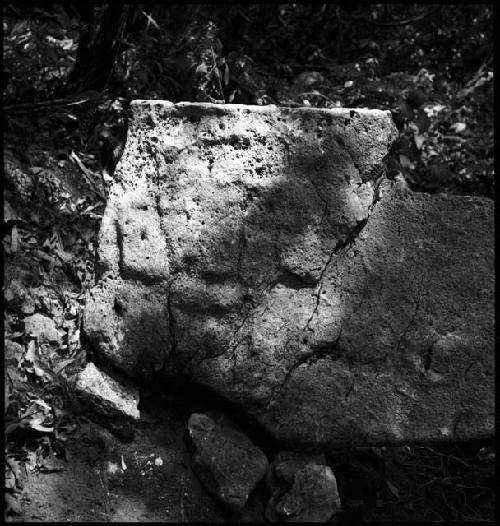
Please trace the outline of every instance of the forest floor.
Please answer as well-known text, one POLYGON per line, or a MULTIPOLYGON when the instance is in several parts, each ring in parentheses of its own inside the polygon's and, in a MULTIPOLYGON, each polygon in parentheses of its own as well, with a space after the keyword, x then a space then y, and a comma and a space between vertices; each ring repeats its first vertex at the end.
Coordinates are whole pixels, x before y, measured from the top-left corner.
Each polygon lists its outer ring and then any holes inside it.
POLYGON ((68 462, 58 465, 55 471, 37 470, 26 477, 22 496, 20 501, 23 513, 18 518, 24 521, 129 522, 229 522, 240 521, 263 522, 263 500, 254 495, 240 517, 233 516, 215 503, 200 484, 190 468, 189 455, 183 441, 186 420, 164 412, 157 423, 139 425, 133 442, 121 442, 108 432, 93 423, 88 424, 89 432, 67 444, 68 462))
MULTIPOLYGON (((133 441, 123 442, 103 428, 81 417, 74 420, 78 424, 75 436, 66 440, 63 459, 47 455, 40 464, 25 462, 19 478, 23 488, 19 498, 20 514, 12 516, 13 521, 105 522, 265 522, 265 505, 270 496, 263 482, 258 485, 241 514, 236 515, 226 511, 209 496, 190 468, 190 458, 183 439, 187 419, 192 412, 198 410, 195 403, 174 405, 157 400, 149 410, 155 417, 155 422, 139 424, 133 441)), ((349 460, 349 466, 343 461, 335 471, 342 499, 343 511, 333 518, 332 522, 384 522, 463 521, 464 517, 472 521, 485 519, 485 510, 491 498, 492 484, 492 464, 478 462, 477 452, 482 448, 476 444, 465 453, 459 446, 428 448, 387 448, 385 452, 385 468, 382 481, 380 473, 354 451, 336 453, 349 460), (474 510, 483 505, 481 515, 474 510), (470 492, 475 486, 482 491, 470 492), (464 512, 469 505, 469 516, 464 512), (474 498, 467 503, 467 496, 474 498)))

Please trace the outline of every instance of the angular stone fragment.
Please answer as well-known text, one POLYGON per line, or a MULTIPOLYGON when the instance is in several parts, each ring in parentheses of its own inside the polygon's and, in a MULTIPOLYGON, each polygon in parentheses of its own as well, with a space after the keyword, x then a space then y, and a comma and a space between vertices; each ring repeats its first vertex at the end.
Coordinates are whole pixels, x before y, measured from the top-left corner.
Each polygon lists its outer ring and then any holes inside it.
POLYGON ((40 313, 37 313, 25 318, 24 319, 25 332, 30 335, 38 338, 40 342, 61 343, 62 339, 53 319, 40 313))
POLYGON ((280 452, 271 464, 268 471, 267 483, 272 495, 266 507, 266 518, 272 522, 327 522, 341 507, 337 486, 336 479, 330 467, 324 464, 320 459, 291 452, 280 452))
POLYGON ((139 398, 139 391, 137 387, 123 379, 117 381, 99 369, 92 363, 88 363, 84 369, 78 374, 73 383, 71 396, 74 408, 95 422, 108 428, 123 438, 129 439, 133 437, 135 432, 134 425, 140 416, 138 408, 139 398))
POLYGON ((161 368, 166 378, 181 373, 219 393, 256 417, 276 438, 295 445, 370 445, 484 437, 493 433, 493 203, 491 199, 411 193, 385 179, 385 157, 396 134, 389 112, 373 110, 327 110, 135 101, 125 152, 119 164, 100 232, 100 280, 86 308, 84 331, 91 344, 128 375, 144 378, 161 368))
POLYGON ((13 311, 17 311, 25 315, 30 315, 35 313, 35 302, 30 293, 18 279, 14 279, 5 286, 4 293, 4 299, 9 310, 13 311))
POLYGON ((225 507, 232 511, 238 512, 244 507, 252 491, 265 474, 268 464, 266 457, 263 452, 254 445, 250 441, 235 425, 222 415, 218 414, 205 414, 193 413, 189 419, 187 429, 187 437, 190 444, 194 449, 192 464, 194 471, 208 492, 225 507))

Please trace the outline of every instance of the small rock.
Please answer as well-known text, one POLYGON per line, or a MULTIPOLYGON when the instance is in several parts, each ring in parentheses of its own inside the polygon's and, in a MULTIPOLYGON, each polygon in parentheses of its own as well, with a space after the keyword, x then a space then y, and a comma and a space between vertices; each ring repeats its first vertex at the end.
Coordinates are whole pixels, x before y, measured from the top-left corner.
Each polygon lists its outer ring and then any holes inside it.
POLYGON ((37 337, 40 342, 62 343, 61 336, 57 330, 55 323, 51 318, 38 313, 24 319, 25 328, 26 334, 37 337))
POLYGON ((29 315, 35 313, 36 308, 35 307, 35 300, 29 296, 28 296, 26 297, 25 297, 20 307, 20 312, 25 315, 29 315))
POLYGON ((41 472, 49 473, 63 471, 67 466, 65 461, 56 457, 53 453, 43 459, 43 463, 40 467, 41 472))
POLYGON ((24 297, 26 290, 19 280, 14 279, 7 284, 4 289, 4 299, 7 305, 12 304, 13 300, 19 297, 24 297))
POLYGON ((18 343, 10 340, 5 340, 4 354, 5 360, 5 365, 17 365, 18 360, 19 360, 24 352, 24 347, 18 343))
POLYGON ((324 464, 320 458, 288 452, 280 452, 269 468, 267 479, 268 486, 273 494, 266 507, 266 518, 272 522, 327 522, 341 507, 337 486, 336 479, 330 467, 324 464))
POLYGON ((138 420, 140 416, 138 408, 139 396, 139 391, 137 387, 125 380, 119 382, 96 368, 93 363, 89 363, 77 376, 73 386, 72 400, 76 410, 98 423, 108 428, 123 438, 130 439, 135 435, 134 422, 138 420))
POLYGON ((187 429, 187 437, 194 450, 192 465, 194 471, 208 492, 223 505, 231 511, 240 512, 245 505, 250 494, 266 472, 268 464, 266 457, 241 431, 223 415, 217 414, 203 414, 193 413, 189 419, 187 429))
POLYGON ((14 279, 7 284, 4 290, 4 298, 7 306, 10 311, 18 312, 24 315, 29 315, 35 313, 35 301, 26 287, 18 280, 14 279))

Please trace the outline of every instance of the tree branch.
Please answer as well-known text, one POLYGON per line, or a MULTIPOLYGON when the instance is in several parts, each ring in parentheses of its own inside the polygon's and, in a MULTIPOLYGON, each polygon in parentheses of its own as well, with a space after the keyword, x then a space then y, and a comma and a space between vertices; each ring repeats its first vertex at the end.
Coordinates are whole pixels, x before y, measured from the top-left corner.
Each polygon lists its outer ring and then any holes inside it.
POLYGON ((430 16, 440 10, 442 6, 439 6, 417 17, 400 21, 394 22, 378 22, 361 16, 355 17, 349 17, 353 20, 366 22, 372 25, 380 27, 398 27, 418 22, 430 16))

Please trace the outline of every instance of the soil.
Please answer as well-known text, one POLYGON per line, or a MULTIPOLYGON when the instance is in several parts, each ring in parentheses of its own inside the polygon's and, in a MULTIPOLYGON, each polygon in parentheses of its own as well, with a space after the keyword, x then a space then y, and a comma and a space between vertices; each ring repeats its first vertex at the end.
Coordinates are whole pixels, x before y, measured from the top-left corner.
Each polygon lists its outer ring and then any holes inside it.
MULTIPOLYGON (((154 390, 141 394, 141 419, 133 440, 125 442, 83 416, 78 417, 80 431, 77 438, 66 440, 66 461, 54 459, 54 469, 45 461, 45 470, 28 472, 24 466, 23 489, 19 500, 23 514, 11 517, 11 521, 100 522, 265 522, 265 506, 270 496, 263 480, 255 489, 241 514, 228 512, 210 497, 191 469, 189 451, 184 440, 186 424, 191 413, 222 409, 241 425, 230 407, 221 407, 220 401, 198 390, 178 389, 174 386, 174 394, 161 394, 154 390)), ((466 517, 483 519, 490 515, 490 506, 493 501, 493 464, 482 465, 477 460, 478 452, 493 444, 442 445, 433 450, 425 447, 361 448, 354 450, 331 450, 326 452, 326 459, 336 475, 343 510, 332 518, 330 522, 382 522, 457 521, 466 517), (464 481, 462 494, 445 479, 464 481), (466 487, 482 487, 481 492, 466 487), (484 512, 475 516, 478 509, 484 512)), ((279 447, 260 428, 246 425, 244 431, 266 454, 271 462, 279 447)))
POLYGON ((21 502, 23 513, 16 521, 140 522, 162 521, 169 522, 264 522, 264 489, 261 485, 254 492, 241 515, 236 516, 218 505, 205 491, 190 468, 190 456, 182 437, 189 414, 183 410, 154 408, 154 418, 145 416, 155 422, 138 424, 134 439, 129 442, 123 442, 101 427, 92 423, 90 433, 67 444, 68 461, 61 472, 32 472, 25 479, 21 502))

